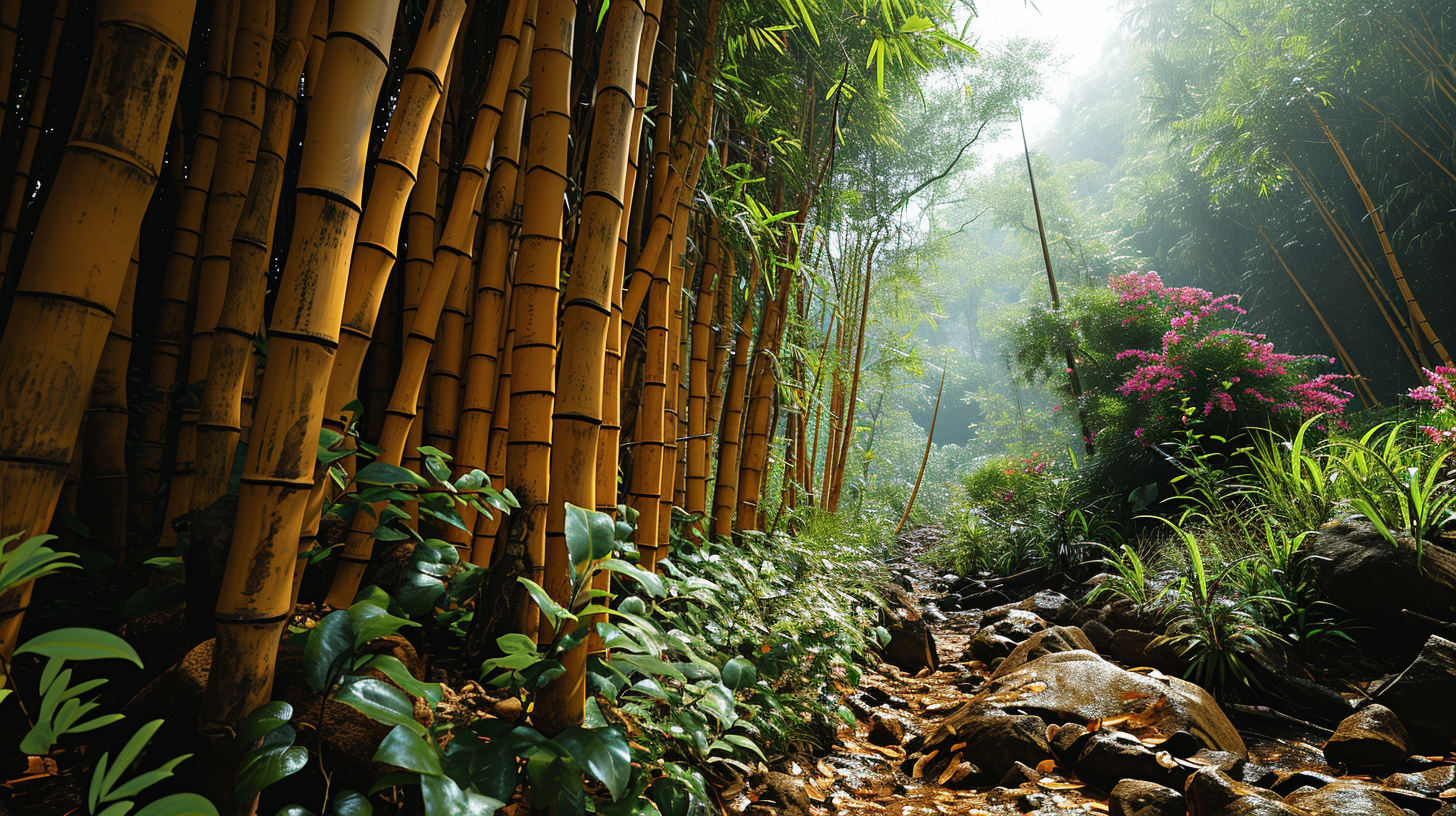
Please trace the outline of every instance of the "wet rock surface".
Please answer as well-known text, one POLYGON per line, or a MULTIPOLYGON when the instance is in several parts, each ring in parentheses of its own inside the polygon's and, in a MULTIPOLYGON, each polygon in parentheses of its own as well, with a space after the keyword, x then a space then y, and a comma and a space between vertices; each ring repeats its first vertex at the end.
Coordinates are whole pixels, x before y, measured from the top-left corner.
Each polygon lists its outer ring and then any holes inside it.
POLYGON ((1371 704, 1341 722, 1322 750, 1330 764, 1342 764, 1353 768, 1384 767, 1394 765, 1404 760, 1414 752, 1408 731, 1393 711, 1383 705, 1371 704))

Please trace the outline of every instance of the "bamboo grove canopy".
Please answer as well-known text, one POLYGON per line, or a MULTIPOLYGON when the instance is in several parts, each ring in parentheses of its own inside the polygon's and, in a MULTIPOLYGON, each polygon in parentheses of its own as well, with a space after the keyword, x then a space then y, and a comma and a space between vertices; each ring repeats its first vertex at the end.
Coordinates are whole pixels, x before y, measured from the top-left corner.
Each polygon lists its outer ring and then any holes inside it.
MULTIPOLYGON (((642 568, 665 555, 676 512, 691 536, 762 529, 769 508, 836 507, 851 442, 875 247, 834 261, 825 236, 844 202, 835 189, 895 146, 895 106, 928 70, 973 58, 945 0, 751 2, 747 0, 428 0, 111 0, 97 4, 3 0, 0 51, 4 146, 16 148, 1 250, 0 536, 85 533, 116 563, 133 567, 186 541, 188 637, 217 637, 201 726, 223 730, 269 699, 278 643, 308 570, 330 570, 326 603, 348 607, 368 575, 376 544, 426 529, 492 573, 474 601, 500 629, 543 638, 552 627, 521 594, 515 576, 533 577, 561 604, 571 592, 565 517, 568 504, 635 519, 642 568), (811 325, 834 337, 835 363, 810 370, 795 348, 811 325), (229 533, 218 543, 187 533, 192 520, 224 511, 229 533), (424 501, 464 484, 493 503, 424 501), (824 382, 833 396, 812 411, 806 398, 824 382)), ((546 690, 548 727, 582 720, 584 641, 565 661, 567 672, 546 690)), ((33 589, 30 581, 0 597, 0 652, 14 651, 33 589)), ((917 180, 890 183, 876 206, 887 208, 917 180)))

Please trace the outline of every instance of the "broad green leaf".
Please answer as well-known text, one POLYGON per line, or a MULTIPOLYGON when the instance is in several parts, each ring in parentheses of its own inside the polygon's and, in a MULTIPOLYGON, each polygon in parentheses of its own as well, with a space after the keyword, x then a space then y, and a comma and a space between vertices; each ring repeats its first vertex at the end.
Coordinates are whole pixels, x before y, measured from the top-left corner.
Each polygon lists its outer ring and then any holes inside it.
POLYGON ((440 684, 421 681, 414 677, 400 660, 392 655, 379 654, 370 657, 359 669, 370 669, 378 671, 410 694, 427 700, 433 705, 438 703, 443 695, 440 684))
POLYGON ((619 728, 613 726, 605 728, 589 729, 581 727, 569 728, 556 736, 554 741, 570 754, 582 768, 607 786, 614 800, 619 799, 625 790, 631 775, 631 752, 626 737, 619 728))
POLYGON ((304 666, 305 678, 312 690, 317 693, 323 692, 330 683, 341 665, 353 655, 354 641, 349 610, 336 610, 323 618, 310 632, 304 648, 304 666))
POLYGON ((504 654, 537 654, 537 645, 531 638, 519 633, 508 633, 497 638, 497 645, 504 654))
POLYGON ((608 558, 601 563, 601 568, 627 576, 635 580, 653 597, 660 598, 666 596, 666 584, 661 576, 651 573, 620 559, 608 558))
POLYGON ((16 648, 14 655, 30 653, 70 660, 85 660, 115 658, 129 660, 140 668, 144 665, 135 650, 120 637, 98 629, 86 628, 61 628, 39 635, 16 648))
POLYGON ((420 733, 403 725, 397 725, 381 742, 372 760, 427 775, 438 776, 444 774, 440 762, 440 751, 420 733))
POLYGON ((288 723, 293 714, 292 705, 283 701, 271 701, 260 706, 240 721, 237 727, 237 741, 243 745, 250 745, 260 739, 266 734, 288 723))
POLYGON ((294 735, 285 733, 280 730, 265 738, 264 745, 245 754, 238 770, 235 785, 235 800, 241 805, 249 801, 263 789, 303 769, 307 764, 309 753, 305 747, 292 745, 294 735))
POLYGON ((333 808, 335 816, 372 816, 372 807, 366 797, 358 792, 350 790, 342 790, 334 797, 333 808))
POLYGON ((401 627, 420 625, 412 621, 391 615, 384 609, 371 603, 356 603, 348 609, 350 626, 353 631, 353 649, 356 651, 365 644, 376 639, 395 634, 401 627))
POLYGON ((410 485, 422 488, 429 486, 429 482, 418 474, 399 466, 376 461, 360 469, 356 475, 355 480, 358 484, 387 486, 410 485))
POLYGON ((461 790, 452 779, 442 776, 422 776, 420 781, 425 808, 426 816, 489 816, 505 804, 503 802, 478 794, 461 790))
POLYGON ((745 658, 735 657, 726 662, 722 669, 722 678, 725 685, 732 689, 738 689, 754 685, 757 681, 757 672, 755 666, 745 658))
POLYGON ((522 577, 517 577, 518 581, 525 586, 531 598, 554 628, 559 626, 562 620, 577 620, 576 616, 554 601, 542 587, 529 579, 522 577))
POLYGON ((335 700, 346 704, 378 722, 388 725, 403 726, 418 734, 424 734, 426 728, 414 719, 414 706, 407 694, 391 685, 377 679, 356 677, 343 684, 335 695, 335 700))
POLYGON ((219 816, 215 806, 203 796, 193 793, 175 793, 162 798, 143 807, 133 816, 219 816))

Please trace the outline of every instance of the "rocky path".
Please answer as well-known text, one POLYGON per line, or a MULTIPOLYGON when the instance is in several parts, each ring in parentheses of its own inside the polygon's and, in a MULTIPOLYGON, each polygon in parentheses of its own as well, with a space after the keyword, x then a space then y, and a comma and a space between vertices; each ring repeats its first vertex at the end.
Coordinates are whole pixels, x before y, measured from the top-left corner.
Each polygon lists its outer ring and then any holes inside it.
MULTIPOLYGON (((1456 733, 1413 740, 1409 732, 1390 708, 1369 704, 1330 729, 1266 708, 1218 705, 1206 691, 1142 662, 1158 663, 1168 655, 1147 654, 1150 638, 1109 628, 1105 612, 1082 609, 1062 595, 1036 585, 1047 577, 1033 574, 995 588, 941 576, 919 558, 927 544, 914 545, 895 568, 905 585, 886 662, 866 671, 859 691, 847 701, 859 724, 839 728, 839 743, 827 758, 800 757, 766 779, 764 788, 725 791, 725 810, 735 813, 777 812, 793 816, 1110 813, 1143 816, 1236 814, 1456 816, 1456 733), (967 597, 1009 602, 965 610, 967 597), (1107 654, 1146 659, 1124 664, 1102 656, 1107 654)), ((1412 667, 1391 683, 1445 688, 1433 705, 1456 705, 1456 668, 1443 662, 1456 654, 1456 645, 1435 637, 1412 667)))

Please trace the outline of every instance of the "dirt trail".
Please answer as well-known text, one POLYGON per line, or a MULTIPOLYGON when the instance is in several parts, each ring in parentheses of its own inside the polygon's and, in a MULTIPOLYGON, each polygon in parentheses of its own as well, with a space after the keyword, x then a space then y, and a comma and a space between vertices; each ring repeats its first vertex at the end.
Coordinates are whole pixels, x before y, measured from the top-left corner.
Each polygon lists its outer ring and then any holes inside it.
MULTIPOLYGON (((1092 788, 1049 760, 1034 768, 1016 767, 997 785, 989 788, 983 778, 976 789, 958 788, 954 762, 935 779, 926 778, 903 745, 932 732, 988 679, 992 668, 965 657, 970 641, 980 627, 982 611, 939 610, 934 603, 942 594, 946 579, 923 559, 934 540, 919 536, 891 566, 909 582, 910 593, 921 608, 937 648, 940 668, 907 673, 887 663, 866 669, 859 691, 846 701, 860 722, 857 727, 840 726, 839 743, 827 758, 800 757, 787 766, 789 780, 773 781, 754 809, 742 792, 724 799, 729 811, 761 811, 763 804, 789 816, 806 816, 795 800, 807 806, 808 816, 857 814, 903 816, 941 814, 1108 813, 1107 792, 1092 788), (782 788, 797 788, 801 779, 803 795, 782 788), (903 727, 903 735, 895 733, 894 722, 903 727)), ((1265 712, 1230 710, 1229 715, 1246 741, 1251 761, 1288 774, 1300 769, 1335 775, 1339 774, 1325 763, 1319 747, 1329 732, 1280 719, 1265 712)), ((1032 595, 1046 586, 1028 583, 1015 590, 1015 598, 1032 595)), ((1071 587, 1057 587, 1073 595, 1071 587)))

